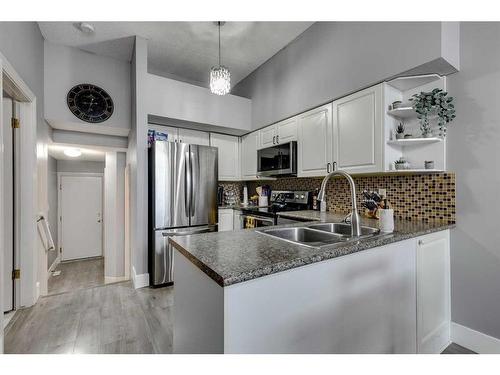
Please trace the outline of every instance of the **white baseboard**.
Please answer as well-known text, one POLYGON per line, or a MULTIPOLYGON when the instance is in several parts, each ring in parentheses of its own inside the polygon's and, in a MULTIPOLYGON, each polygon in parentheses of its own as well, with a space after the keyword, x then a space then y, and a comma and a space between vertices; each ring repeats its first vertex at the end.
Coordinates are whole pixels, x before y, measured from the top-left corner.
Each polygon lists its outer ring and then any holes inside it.
POLYGON ((133 266, 132 268, 132 278, 133 284, 135 289, 141 288, 149 286, 149 275, 148 273, 140 274, 136 274, 135 268, 133 266))
POLYGON ((500 354, 500 339, 488 335, 456 323, 452 322, 451 325, 451 341, 462 346, 481 354, 500 354))
POLYGON ((127 280, 129 279, 125 276, 115 277, 109 276, 105 276, 104 279, 105 284, 115 283, 122 282, 127 280))

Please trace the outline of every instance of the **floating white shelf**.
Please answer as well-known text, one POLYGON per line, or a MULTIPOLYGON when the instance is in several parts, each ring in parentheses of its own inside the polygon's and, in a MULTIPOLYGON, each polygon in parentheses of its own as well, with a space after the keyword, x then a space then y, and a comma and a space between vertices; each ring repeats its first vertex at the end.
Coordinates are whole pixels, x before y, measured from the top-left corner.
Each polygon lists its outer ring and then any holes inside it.
POLYGON ((387 84, 403 92, 436 81, 440 80, 441 77, 437 74, 426 74, 428 75, 423 75, 402 77, 398 77, 387 82, 387 84))
POLYGON ((405 170, 389 170, 385 172, 390 173, 399 174, 412 173, 437 173, 444 172, 444 170, 436 169, 409 169, 405 170))
POLYGON ((407 138, 403 139, 391 140, 387 141, 387 144, 391 145, 404 146, 408 146, 429 144, 433 143, 442 142, 442 139, 438 137, 432 137, 428 138, 407 138))
POLYGON ((390 110, 387 113, 392 116, 401 119, 412 118, 416 118, 417 114, 413 108, 414 107, 401 107, 396 109, 390 110))

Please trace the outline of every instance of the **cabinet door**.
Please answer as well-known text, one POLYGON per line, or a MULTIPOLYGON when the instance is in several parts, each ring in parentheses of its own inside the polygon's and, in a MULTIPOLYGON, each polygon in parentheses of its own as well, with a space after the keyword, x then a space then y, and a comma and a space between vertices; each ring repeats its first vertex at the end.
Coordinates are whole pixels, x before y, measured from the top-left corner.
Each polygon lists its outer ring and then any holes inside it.
POLYGON ((417 349, 419 353, 439 353, 450 343, 450 264, 449 241, 449 231, 441 231, 417 238, 417 349))
POLYGON ((156 131, 167 135, 167 140, 173 142, 177 142, 178 140, 178 128, 160 125, 156 125, 148 124, 148 129, 156 131))
POLYGON ((209 133, 206 132, 180 128, 178 130, 178 138, 179 142, 198 145, 204 145, 209 146, 209 133))
POLYGON ((267 127, 260 130, 259 131, 259 138, 260 140, 259 145, 259 149, 267 147, 270 147, 276 144, 276 127, 277 126, 273 125, 267 127))
POLYGON ((231 209, 219 209, 218 216, 218 230, 219 232, 226 231, 232 231, 233 229, 233 210, 231 209))
POLYGON ((353 173, 379 172, 383 170, 383 159, 382 155, 383 149, 382 114, 382 85, 377 85, 340 99, 333 102, 333 124, 335 145, 334 150, 334 159, 337 163, 337 168, 353 173))
POLYGON ((297 140, 297 117, 293 117, 293 118, 282 121, 276 124, 277 131, 276 139, 276 143, 281 144, 288 142, 297 140))
POLYGON ((257 170, 257 145, 259 136, 259 132, 255 132, 247 135, 241 138, 241 174, 242 178, 249 178, 253 179, 256 178, 257 170))
POLYGON ((233 136, 211 133, 210 136, 210 145, 218 148, 218 168, 219 180, 233 181, 239 179, 239 137, 233 136))
POLYGON ((298 177, 315 176, 324 176, 327 172, 327 164, 332 162, 332 109, 331 103, 309 111, 298 116, 298 177))

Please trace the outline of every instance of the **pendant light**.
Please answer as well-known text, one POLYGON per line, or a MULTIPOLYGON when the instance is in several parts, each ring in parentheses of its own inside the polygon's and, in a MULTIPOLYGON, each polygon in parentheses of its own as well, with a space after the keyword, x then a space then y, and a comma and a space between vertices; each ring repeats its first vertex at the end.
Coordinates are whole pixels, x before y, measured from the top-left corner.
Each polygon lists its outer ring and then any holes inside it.
POLYGON ((221 65, 221 51, 220 34, 220 30, 221 26, 223 26, 225 22, 216 22, 218 29, 218 34, 219 38, 218 42, 219 52, 219 61, 218 67, 212 66, 210 73, 210 88, 211 92, 217 95, 225 95, 229 93, 230 89, 230 72, 227 67, 221 65))

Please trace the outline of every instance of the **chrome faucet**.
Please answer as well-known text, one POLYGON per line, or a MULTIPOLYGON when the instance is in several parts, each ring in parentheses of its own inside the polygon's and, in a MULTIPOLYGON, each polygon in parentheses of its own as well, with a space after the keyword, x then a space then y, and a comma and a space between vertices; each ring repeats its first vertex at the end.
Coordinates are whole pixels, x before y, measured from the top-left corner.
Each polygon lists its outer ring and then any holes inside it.
MULTIPOLYGON (((326 201, 326 186, 330 178, 337 175, 344 176, 347 180, 350 186, 352 204, 351 221, 351 234, 353 237, 357 237, 361 235, 360 221, 360 217, 357 210, 356 193, 355 185, 354 181, 351 176, 347 173, 343 171, 339 170, 335 170, 330 173, 323 179, 319 193, 317 199, 320 201, 326 201)), ((334 167, 335 169, 335 162, 334 167)))

